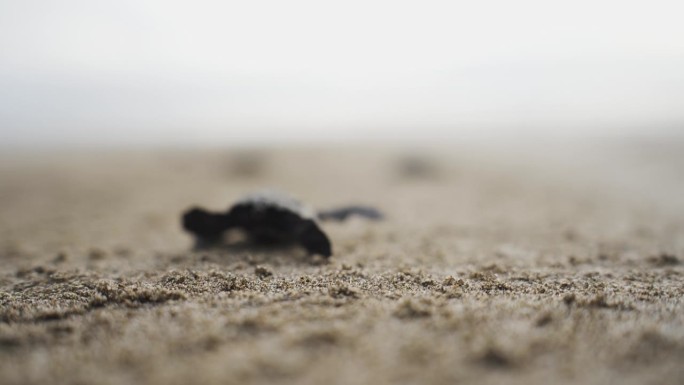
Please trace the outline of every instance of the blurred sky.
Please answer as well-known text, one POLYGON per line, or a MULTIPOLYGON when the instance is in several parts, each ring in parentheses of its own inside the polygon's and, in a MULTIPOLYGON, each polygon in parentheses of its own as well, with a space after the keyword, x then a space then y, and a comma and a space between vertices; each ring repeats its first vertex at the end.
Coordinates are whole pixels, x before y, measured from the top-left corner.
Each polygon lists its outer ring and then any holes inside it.
POLYGON ((561 134, 614 135, 684 130, 684 1, 521 1, 499 0, 461 2, 453 1, 190 1, 0 0, 0 139, 4 145, 171 143, 179 144, 346 139, 445 138, 483 134, 561 134))

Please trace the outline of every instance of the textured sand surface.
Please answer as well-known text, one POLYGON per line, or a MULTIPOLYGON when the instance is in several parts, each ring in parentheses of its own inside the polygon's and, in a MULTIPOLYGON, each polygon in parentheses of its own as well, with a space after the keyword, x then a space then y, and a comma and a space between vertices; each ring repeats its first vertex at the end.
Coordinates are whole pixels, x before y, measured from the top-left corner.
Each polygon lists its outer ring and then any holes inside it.
POLYGON ((684 144, 646 142, 616 145, 540 144, 533 146, 464 146, 417 150, 357 148, 182 151, 82 151, 47 154, 4 154, 0 167, 0 383, 204 384, 249 383, 513 383, 526 384, 567 383, 682 384, 684 375, 684 144), (214 251, 190 252, 191 239, 179 229, 179 214, 193 204, 221 210, 246 193, 264 187, 279 188, 320 209, 351 203, 371 204, 386 212, 387 220, 377 223, 358 219, 322 225, 332 240, 335 254, 328 264, 297 249, 254 248, 239 242, 214 251))

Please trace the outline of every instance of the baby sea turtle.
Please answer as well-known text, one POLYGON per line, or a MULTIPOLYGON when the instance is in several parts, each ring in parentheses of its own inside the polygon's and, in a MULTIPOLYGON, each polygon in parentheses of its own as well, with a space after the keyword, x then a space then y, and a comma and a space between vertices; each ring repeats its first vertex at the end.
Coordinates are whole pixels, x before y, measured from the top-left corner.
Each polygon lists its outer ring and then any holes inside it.
POLYGON ((225 232, 231 229, 241 229, 254 243, 295 243, 301 245, 311 254, 317 254, 327 257, 332 255, 331 241, 318 225, 318 221, 331 220, 341 221, 355 215, 375 220, 383 219, 381 213, 375 209, 363 206, 348 206, 317 213, 298 201, 282 193, 266 191, 251 194, 233 204, 225 213, 214 213, 198 207, 191 208, 183 214, 182 221, 183 228, 194 235, 197 248, 211 247, 220 243, 225 232))

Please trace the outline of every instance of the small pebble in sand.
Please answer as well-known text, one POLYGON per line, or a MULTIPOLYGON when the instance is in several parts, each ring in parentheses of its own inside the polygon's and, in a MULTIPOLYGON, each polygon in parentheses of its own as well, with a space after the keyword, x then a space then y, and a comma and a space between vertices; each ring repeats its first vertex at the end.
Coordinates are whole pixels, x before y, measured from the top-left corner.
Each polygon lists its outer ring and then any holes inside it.
POLYGON ((53 260, 53 263, 58 264, 64 263, 68 259, 68 255, 66 253, 62 252, 61 252, 57 254, 53 260))
POLYGON ((106 258, 106 253, 104 250, 96 248, 92 248, 94 249, 89 250, 88 255, 89 259, 92 260, 101 260, 106 258))
POLYGON ((273 275, 273 272, 267 268, 263 266, 259 265, 257 265, 254 270, 255 273, 258 277, 263 278, 269 277, 273 275))
POLYGON ((398 160, 397 169, 398 173, 401 178, 418 180, 434 179, 438 176, 439 172, 437 165, 433 160, 421 155, 407 155, 402 157, 398 160))
POLYGON ((649 258, 649 262, 654 265, 662 267, 663 266, 672 266, 677 265, 681 263, 680 259, 676 256, 672 254, 664 253, 649 258))

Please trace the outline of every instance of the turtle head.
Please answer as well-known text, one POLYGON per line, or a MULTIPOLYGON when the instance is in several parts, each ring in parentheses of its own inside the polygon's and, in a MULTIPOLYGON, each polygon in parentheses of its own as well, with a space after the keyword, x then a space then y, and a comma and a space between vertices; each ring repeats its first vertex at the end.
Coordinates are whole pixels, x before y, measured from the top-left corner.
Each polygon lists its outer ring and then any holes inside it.
POLYGON ((182 225, 185 230, 191 233, 197 238, 198 244, 205 244, 214 242, 219 240, 224 232, 229 227, 226 215, 213 213, 201 208, 193 207, 185 212, 182 217, 182 225))

